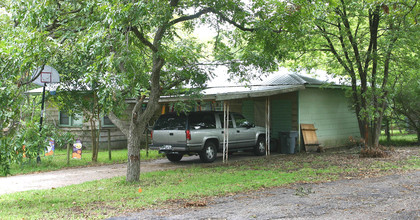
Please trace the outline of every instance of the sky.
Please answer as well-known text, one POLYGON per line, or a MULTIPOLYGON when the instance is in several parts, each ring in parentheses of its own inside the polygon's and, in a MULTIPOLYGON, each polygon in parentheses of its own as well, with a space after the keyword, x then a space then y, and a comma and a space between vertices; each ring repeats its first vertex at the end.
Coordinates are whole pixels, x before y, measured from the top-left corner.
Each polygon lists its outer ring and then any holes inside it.
MULTIPOLYGON (((226 67, 217 67, 214 72, 215 77, 207 83, 208 87, 223 87, 238 84, 238 78, 232 78, 228 75, 226 67)), ((216 36, 216 31, 207 26, 202 25, 194 30, 193 35, 204 42, 212 40, 212 38, 216 36)), ((338 79, 334 79, 329 75, 328 75, 326 71, 320 70, 316 70, 310 74, 306 72, 299 72, 299 74, 305 76, 317 79, 323 81, 339 83, 338 79)), ((273 73, 267 74, 269 75, 261 79, 265 79, 272 74, 284 74, 293 73, 286 68, 280 67, 278 71, 273 73)), ((251 83, 258 84, 258 80, 251 80, 251 83)))

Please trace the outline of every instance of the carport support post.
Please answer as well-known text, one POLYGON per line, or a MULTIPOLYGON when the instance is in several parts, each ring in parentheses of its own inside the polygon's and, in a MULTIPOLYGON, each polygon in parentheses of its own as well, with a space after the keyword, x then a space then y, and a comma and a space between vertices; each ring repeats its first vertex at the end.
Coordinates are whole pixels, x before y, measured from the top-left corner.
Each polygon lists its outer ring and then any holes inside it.
POLYGON ((271 116, 270 105, 270 99, 268 96, 266 99, 266 127, 266 141, 265 139, 266 147, 266 156, 269 156, 270 154, 270 139, 271 137, 270 132, 271 128, 270 125, 271 116))
POLYGON ((229 162, 228 161, 228 154, 229 130, 229 102, 225 101, 224 102, 223 110, 224 112, 224 116, 223 118, 224 122, 223 135, 224 133, 223 140, 223 163, 229 162))
POLYGON ((225 163, 226 155, 226 122, 225 124, 226 120, 226 102, 227 101, 223 102, 223 153, 222 151, 223 157, 223 163, 225 163))

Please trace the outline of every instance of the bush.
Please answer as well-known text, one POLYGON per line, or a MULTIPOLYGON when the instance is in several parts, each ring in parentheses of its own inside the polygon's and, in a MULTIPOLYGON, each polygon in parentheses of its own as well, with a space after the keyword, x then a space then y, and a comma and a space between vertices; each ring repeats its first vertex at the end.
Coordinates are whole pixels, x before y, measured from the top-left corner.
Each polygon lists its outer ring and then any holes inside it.
POLYGON ((2 137, 0 140, 0 175, 6 175, 10 174, 10 164, 12 163, 23 164, 25 160, 30 160, 37 158, 38 154, 42 154, 43 153, 48 142, 48 139, 52 138, 55 142, 55 147, 63 146, 68 143, 72 143, 74 138, 72 134, 68 132, 63 132, 59 130, 54 126, 50 125, 44 125, 40 133, 39 130, 39 124, 35 122, 30 122, 28 123, 23 123, 22 125, 23 127, 12 137, 2 137))
POLYGON ((0 140, 0 175, 8 176, 6 175, 10 174, 10 167, 11 153, 8 147, 7 148, 8 144, 7 142, 9 141, 7 138, 3 137, 0 140))

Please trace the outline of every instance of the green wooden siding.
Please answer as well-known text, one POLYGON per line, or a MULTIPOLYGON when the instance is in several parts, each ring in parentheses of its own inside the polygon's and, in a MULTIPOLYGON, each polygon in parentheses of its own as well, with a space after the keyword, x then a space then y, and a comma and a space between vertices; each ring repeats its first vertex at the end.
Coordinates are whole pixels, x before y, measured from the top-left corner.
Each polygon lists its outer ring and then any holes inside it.
POLYGON ((358 128, 357 119, 355 113, 349 108, 350 104, 349 100, 345 96, 343 90, 337 89, 330 89, 308 88, 307 89, 300 91, 299 101, 300 117, 300 123, 307 124, 314 124, 317 130, 316 132, 318 140, 323 147, 334 147, 347 144, 350 136, 356 137, 360 136, 358 128))
POLYGON ((254 101, 252 100, 244 100, 242 104, 242 114, 247 120, 251 122, 255 122, 254 117, 254 101))
POLYGON ((278 133, 281 131, 288 131, 292 130, 292 101, 290 100, 284 100, 278 99, 276 100, 272 100, 271 103, 271 127, 272 137, 278 137, 278 133))

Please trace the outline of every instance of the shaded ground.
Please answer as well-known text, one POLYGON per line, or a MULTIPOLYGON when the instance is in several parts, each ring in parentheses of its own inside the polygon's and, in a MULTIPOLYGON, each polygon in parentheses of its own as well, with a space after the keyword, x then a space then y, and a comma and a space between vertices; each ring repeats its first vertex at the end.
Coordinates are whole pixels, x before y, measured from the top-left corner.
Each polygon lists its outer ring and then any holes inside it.
POLYGON ((172 204, 172 208, 149 210, 123 217, 112 218, 113 220, 130 219, 231 219, 283 219, 420 219, 420 171, 410 173, 396 174, 387 176, 370 178, 345 180, 316 184, 298 184, 283 188, 268 189, 261 191, 211 199, 190 203, 172 204))

